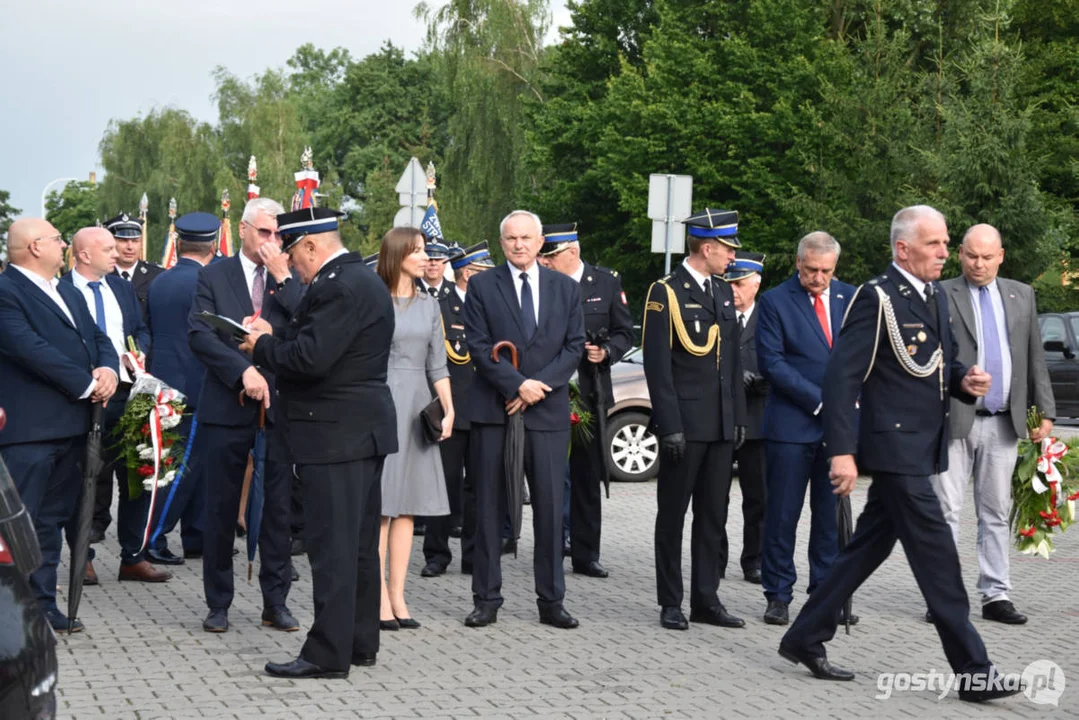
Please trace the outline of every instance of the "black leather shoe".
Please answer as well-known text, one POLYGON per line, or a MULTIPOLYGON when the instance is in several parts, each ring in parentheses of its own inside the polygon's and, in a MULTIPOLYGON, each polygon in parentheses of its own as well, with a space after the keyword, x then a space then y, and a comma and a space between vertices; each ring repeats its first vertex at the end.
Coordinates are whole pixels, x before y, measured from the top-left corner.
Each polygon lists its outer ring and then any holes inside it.
POLYGON ((410 617, 406 618, 395 617, 396 620, 400 629, 417 629, 421 628, 421 623, 410 617))
POLYGON ((280 663, 268 662, 265 667, 266 673, 271 676, 290 679, 314 678, 337 679, 348 678, 349 670, 340 671, 327 669, 309 662, 300 657, 288 663, 280 663))
POLYGON ((778 600, 769 600, 766 610, 763 617, 765 623, 773 625, 787 625, 789 621, 788 603, 778 600))
POLYGON ((961 701, 972 703, 980 703, 988 701, 1012 696, 1022 692, 1026 689, 1021 682, 1018 687, 1008 688, 987 688, 980 690, 969 690, 959 689, 958 696, 961 701))
POLYGON ((185 559, 201 559, 203 556, 203 550, 184 550, 183 555, 185 559))
POLYGON ((689 618, 690 622, 707 624, 729 628, 741 628, 745 626, 745 620, 734 616, 727 612, 722 602, 712 607, 701 609, 692 609, 689 618))
POLYGON ((396 619, 384 620, 380 620, 379 622, 381 631, 398 631, 401 627, 399 623, 396 619))
POLYGON ((563 629, 573 629, 579 626, 578 620, 571 616, 560 604, 554 607, 540 610, 540 623, 563 629))
POLYGON ((588 561, 590 562, 580 564, 576 563, 573 564, 573 573, 580 574, 595 578, 608 578, 609 572, 597 561, 588 561))
POLYGON ((457 525, 450 528, 449 531, 449 537, 451 538, 458 539, 462 538, 463 530, 462 526, 457 525))
POLYGON ((305 542, 300 538, 292 538, 290 545, 290 556, 304 555, 306 551, 305 542))
POLYGON ((662 607, 660 619, 662 628, 677 630, 688 630, 689 624, 686 618, 679 607, 671 606, 662 607))
POLYGON ((426 525, 423 523, 414 523, 414 536, 424 536, 426 529, 426 525))
POLYGON ((761 572, 759 568, 751 568, 744 571, 744 579, 748 582, 760 585, 762 582, 761 572))
POLYGON ((502 541, 501 552, 503 555, 510 554, 515 554, 517 550, 517 540, 509 538, 504 538, 502 541))
POLYGON ((291 582, 295 582, 299 581, 300 577, 298 572, 295 567, 295 565, 290 565, 291 582))
POLYGON ((363 666, 367 667, 376 665, 376 655, 373 653, 355 653, 351 659, 351 665, 356 666, 363 666))
POLYGON ((497 622, 497 608, 492 608, 484 606, 476 606, 472 612, 466 617, 464 623, 466 627, 484 627, 493 624, 497 622))
POLYGON ((930 624, 934 623, 934 618, 930 610, 927 609, 924 616, 925 622, 930 624))
POLYGON ((105 538, 105 531, 94 528, 91 531, 89 540, 90 544, 97 544, 103 542, 105 538))
POLYGON ((1028 618, 1016 610, 1012 602, 1005 600, 1001 600, 988 603, 982 606, 982 617, 985 619, 1000 622, 1006 624, 1018 625, 1027 623, 1028 618))
POLYGON ((461 569, 461 574, 472 575, 473 571, 473 567, 472 563, 467 563, 462 560, 461 569))
POLYGON ((167 547, 161 550, 148 549, 145 554, 147 560, 153 564, 164 565, 183 565, 185 562, 184 558, 178 556, 171 552, 167 547))
MULTIPOLYGON (((837 619, 837 623, 842 626, 846 624, 846 613, 845 609, 841 609, 838 614, 837 619)), ((858 615, 851 613, 849 625, 853 626, 858 624, 860 619, 858 615)))
POLYGON ((55 632, 69 632, 69 627, 71 633, 76 633, 84 630, 84 625, 77 619, 72 621, 58 609, 43 612, 49 623, 55 632))
POLYGON ((279 630, 290 632, 299 630, 299 623, 291 614, 287 607, 283 605, 264 608, 262 615, 262 625, 273 627, 279 630))
POLYGON ((203 627, 204 631, 214 633, 224 633, 229 629, 228 614, 227 609, 221 608, 212 608, 203 622, 203 627))
POLYGON ((816 678, 824 680, 843 681, 850 681, 854 679, 854 673, 832 665, 825 657, 819 657, 811 656, 804 652, 780 644, 778 653, 785 659, 793 663, 805 665, 816 678))
POLYGON ((445 573, 446 571, 446 567, 436 562, 432 561, 427 563, 421 571, 421 577, 436 577, 445 573))

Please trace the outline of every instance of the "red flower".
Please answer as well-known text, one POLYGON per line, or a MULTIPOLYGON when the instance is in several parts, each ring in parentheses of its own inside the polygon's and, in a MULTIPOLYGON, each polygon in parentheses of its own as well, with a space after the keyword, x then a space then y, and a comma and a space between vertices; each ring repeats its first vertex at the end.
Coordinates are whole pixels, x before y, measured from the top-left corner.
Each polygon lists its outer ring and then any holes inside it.
POLYGON ((143 465, 139 467, 137 472, 140 476, 145 478, 150 477, 154 474, 154 468, 150 465, 143 465))
POLYGON ((167 469, 167 467, 171 467, 174 462, 174 458, 170 456, 171 457, 166 457, 163 462, 164 465, 167 469))
POLYGON ((1023 536, 1028 538, 1033 537, 1036 531, 1034 526, 1031 526, 1025 530, 1020 530, 1019 533, 1023 536))
POLYGON ((1072 494, 1067 497, 1067 500, 1072 501, 1079 499, 1079 491, 1076 491, 1078 492, 1072 494))
POLYGON ((142 435, 147 436, 150 434, 150 427, 148 423, 144 424, 141 430, 142 435))
POLYGON ((575 412, 571 412, 570 417, 571 425, 578 425, 581 421, 579 414, 575 412))
POLYGON ((164 440, 164 446, 167 448, 171 448, 173 445, 175 441, 173 439, 169 438, 164 440))

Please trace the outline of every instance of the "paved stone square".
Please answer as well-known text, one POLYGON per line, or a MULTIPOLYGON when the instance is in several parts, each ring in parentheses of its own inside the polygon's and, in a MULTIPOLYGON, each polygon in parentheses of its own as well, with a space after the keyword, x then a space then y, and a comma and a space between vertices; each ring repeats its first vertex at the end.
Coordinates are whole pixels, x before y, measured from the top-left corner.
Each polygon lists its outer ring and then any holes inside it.
MULTIPOLYGON (((1040 717, 1079 716, 1079 529, 1064 537, 1050 561, 1013 554, 1014 603, 1032 618, 1027 626, 1009 627, 972 617, 995 662, 1004 672, 1019 672, 1036 659, 1051 658, 1064 670, 1069 684, 1058 706, 1038 705, 1021 696, 980 708, 928 692, 897 691, 887 700, 877 699, 880 673, 944 671, 948 668, 934 628, 923 621, 924 606, 900 546, 853 599, 862 623, 828 645, 831 660, 858 673, 855 682, 838 684, 814 680, 806 670, 783 661, 775 652, 783 629, 763 624, 764 600, 759 587, 743 581, 737 563, 741 534, 740 489, 734 484, 729 527, 734 562, 719 592, 729 610, 747 619, 747 628, 735 630, 693 625, 687 633, 661 629, 655 599, 652 540, 656 484, 615 484, 605 505, 603 559, 612 576, 602 581, 566 573, 567 607, 582 622, 579 630, 565 631, 539 625, 532 587, 529 512, 519 558, 504 557, 506 603, 495 626, 480 630, 465 628, 462 621, 471 607, 470 578, 455 571, 434 579, 421 578, 422 556, 417 537, 407 592, 412 614, 424 624, 421 630, 383 633, 377 667, 353 670, 347 681, 284 681, 265 676, 262 669, 267 659, 287 660, 297 654, 313 614, 309 567, 306 558, 296 558, 301 580, 293 586, 289 604, 304 630, 288 634, 261 627, 259 585, 246 583, 246 555, 237 556, 237 597, 229 615, 233 628, 223 635, 205 634, 200 561, 187 561, 164 586, 117 582, 118 557, 114 532, 98 547, 100 586, 86 589, 81 614, 87 631, 60 640, 59 709, 64 718, 397 718, 524 717, 561 718, 1040 717)), ((975 516, 968 498, 960 553, 968 592, 975 591, 975 516)), ((799 529, 798 571, 805 577, 808 513, 799 529)), ((863 481, 852 498, 856 516, 866 500, 863 481)), ((805 581, 799 583, 792 614, 803 604, 805 581)), ((687 522, 684 574, 690 577, 687 522)))

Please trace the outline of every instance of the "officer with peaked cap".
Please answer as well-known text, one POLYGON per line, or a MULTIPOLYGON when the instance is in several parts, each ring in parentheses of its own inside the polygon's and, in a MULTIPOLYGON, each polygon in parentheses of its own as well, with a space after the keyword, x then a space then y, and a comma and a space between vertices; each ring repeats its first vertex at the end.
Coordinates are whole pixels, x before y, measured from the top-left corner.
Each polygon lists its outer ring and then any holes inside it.
POLYGON ((717 595, 720 578, 719 557, 726 518, 733 452, 743 441, 747 419, 738 340, 739 332, 731 287, 721 278, 739 246, 737 211, 706 209, 686 219, 689 254, 674 271, 651 285, 645 306, 642 340, 646 381, 653 405, 649 429, 660 439, 661 459, 657 490, 658 511, 655 528, 655 556, 658 602, 661 607, 661 625, 669 629, 688 630, 688 623, 680 608, 683 597, 681 554, 684 518, 692 497, 694 512, 691 546, 692 580, 690 591, 690 621, 727 627, 743 627, 745 621, 728 613, 717 595))
MULTIPOLYGON (((757 584, 761 582, 761 559, 766 501, 765 480, 765 446, 761 430, 768 385, 758 370, 756 339, 757 318, 756 307, 756 296, 760 287, 765 255, 737 249, 735 260, 728 265, 724 278, 731 287, 740 331, 739 349, 743 368, 742 379, 746 398, 747 420, 745 442, 735 452, 742 498, 743 528, 743 541, 740 562, 746 580, 757 584)), ((720 560, 720 576, 724 577, 729 554, 727 533, 724 527, 720 560)))
POLYGON ((445 279, 445 268, 448 260, 454 254, 448 246, 440 242, 432 241, 425 244, 425 251, 428 257, 428 261, 423 277, 415 280, 419 289, 440 301, 452 293, 454 284, 445 279))
POLYGON ((104 222, 104 227, 110 231, 116 240, 118 257, 114 273, 131 282, 134 288, 145 319, 147 312, 147 301, 150 285, 155 278, 165 270, 161 266, 140 258, 142 242, 142 219, 133 218, 123 213, 104 222))
MULTIPOLYGON (((582 260, 576 223, 544 225, 545 243, 540 252, 542 263, 549 268, 569 276, 580 284, 586 336, 585 352, 579 364, 577 373, 581 404, 595 417, 597 412, 605 413, 614 404, 610 370, 634 344, 633 322, 617 271, 587 263, 582 260), (596 402, 602 400, 603 407, 597 409, 596 402)), ((571 442, 570 464, 569 513, 570 554, 574 573, 605 579, 609 573, 600 562, 601 516, 601 487, 605 465, 603 454, 608 452, 606 438, 593 431, 593 438, 584 447, 571 442)))
POLYGON ((385 456, 398 450, 395 407, 385 379, 394 328, 394 308, 387 288, 358 253, 349 253, 342 245, 337 222, 342 213, 323 208, 308 208, 278 215, 283 248, 308 289, 287 326, 274 328, 260 319, 244 318, 252 330, 240 349, 252 354, 254 362, 276 373, 283 420, 278 430, 300 477, 304 495, 306 547, 311 566, 316 615, 299 656, 290 662, 266 664, 267 674, 289 678, 347 678, 351 665, 368 666, 375 664, 379 643, 380 566, 378 550, 381 506, 381 470, 385 456))
POLYGON ((449 515, 428 518, 423 545, 425 565, 421 572, 422 577, 433 577, 444 573, 452 560, 449 539, 457 528, 461 538, 461 571, 471 575, 475 528, 475 479, 469 451, 470 428, 468 394, 475 370, 468 348, 462 313, 470 278, 494 266, 488 248, 486 241, 463 250, 458 247, 449 261, 455 277, 455 286, 440 302, 453 403, 455 410, 453 434, 439 444, 451 510, 449 515))

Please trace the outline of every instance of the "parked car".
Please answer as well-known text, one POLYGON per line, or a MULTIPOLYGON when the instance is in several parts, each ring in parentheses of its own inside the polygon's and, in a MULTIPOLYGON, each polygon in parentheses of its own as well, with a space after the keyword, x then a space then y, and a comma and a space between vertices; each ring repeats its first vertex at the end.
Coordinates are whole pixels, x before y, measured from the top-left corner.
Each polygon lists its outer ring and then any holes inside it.
MULTIPOLYGON (((15 720, 44 720, 54 718, 56 709, 55 687, 58 675, 55 634, 45 617, 27 582, 28 575, 40 565, 41 555, 33 525, 4 463, 0 458, 0 718, 15 720)), ((0 433, 3 429, 4 417, 0 408, 0 433)))
POLYGON ((621 361, 611 367, 613 398, 613 405, 608 413, 607 438, 608 464, 612 480, 626 482, 640 482, 650 480, 658 474, 659 446, 658 438, 648 430, 651 411, 651 404, 644 374, 643 359, 640 348, 632 348, 621 361))
POLYGON ((1064 313, 1045 313, 1037 316, 1057 410, 1057 415, 1061 417, 1079 417, 1079 359, 1076 354, 1079 350, 1079 312, 1068 312, 1064 313))

